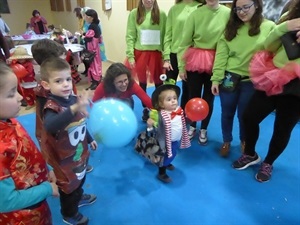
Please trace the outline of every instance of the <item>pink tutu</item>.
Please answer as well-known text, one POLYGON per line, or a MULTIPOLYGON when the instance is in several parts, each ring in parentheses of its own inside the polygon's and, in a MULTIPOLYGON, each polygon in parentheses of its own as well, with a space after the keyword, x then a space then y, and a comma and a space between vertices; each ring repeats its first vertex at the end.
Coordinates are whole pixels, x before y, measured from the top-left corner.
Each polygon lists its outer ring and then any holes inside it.
POLYGON ((265 51, 260 51, 255 54, 251 60, 249 69, 251 81, 253 82, 255 88, 259 90, 265 91, 267 95, 274 95, 279 94, 283 92, 283 86, 288 83, 292 80, 299 76, 300 79, 300 65, 296 63, 292 62, 288 63, 282 68, 277 68, 273 63, 273 59, 274 55, 272 53, 265 51))
POLYGON ((194 72, 205 73, 211 74, 212 72, 213 65, 215 56, 215 50, 204 49, 196 48, 189 48, 184 55, 183 58, 186 62, 186 66, 185 67, 186 71, 190 71, 194 72))

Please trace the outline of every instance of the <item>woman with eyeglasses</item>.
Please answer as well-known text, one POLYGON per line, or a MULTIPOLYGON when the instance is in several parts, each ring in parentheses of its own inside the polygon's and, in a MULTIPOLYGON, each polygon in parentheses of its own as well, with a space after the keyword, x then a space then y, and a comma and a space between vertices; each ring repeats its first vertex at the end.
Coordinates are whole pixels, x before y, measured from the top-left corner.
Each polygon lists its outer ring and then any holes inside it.
POLYGON ((223 143, 220 148, 219 153, 222 157, 226 157, 230 154, 231 143, 234 139, 232 134, 234 117, 237 110, 237 114, 239 125, 239 136, 242 153, 244 151, 245 143, 245 131, 244 122, 242 118, 245 108, 254 92, 254 88, 250 79, 249 66, 250 61, 254 53, 264 48, 263 43, 269 33, 275 25, 274 22, 264 19, 262 13, 263 7, 262 0, 233 0, 229 21, 227 23, 224 33, 218 42, 216 56, 213 68, 213 76, 211 77, 212 85, 211 90, 214 95, 219 95, 221 104, 221 126, 223 139, 223 143))
MULTIPOLYGON (((222 34, 229 16, 230 11, 228 7, 219 4, 219 0, 205 0, 205 4, 199 7, 191 13, 185 23, 183 32, 177 55, 179 72, 179 75, 182 80, 187 82, 187 86, 189 95, 189 99, 196 98, 202 98, 209 104, 209 114, 201 123, 198 141, 199 144, 206 145, 208 141, 207 134, 207 130, 213 110, 214 95, 211 92, 211 83, 210 79, 212 74, 212 67, 214 59, 217 42, 222 34)), ((191 122, 188 134, 191 140, 196 134, 196 122, 191 122)))
POLYGON ((100 100, 104 98, 116 98, 120 100, 126 102, 132 109, 134 106, 134 102, 132 96, 135 95, 139 98, 144 105, 150 109, 152 108, 151 98, 147 95, 145 91, 138 85, 132 77, 130 70, 122 63, 113 63, 108 68, 104 77, 103 82, 100 83, 96 89, 92 100, 95 102, 100 100))
POLYGON ((276 110, 272 137, 268 147, 263 145, 263 149, 268 148, 267 154, 262 163, 255 177, 259 182, 265 182, 270 180, 273 169, 273 164, 286 148, 289 142, 292 131, 296 125, 300 118, 300 51, 296 49, 300 47, 300 0, 295 0, 290 7, 288 12, 283 15, 274 29, 269 34, 264 41, 265 48, 269 53, 264 51, 256 53, 251 62, 250 67, 251 79, 255 86, 256 90, 245 111, 243 118, 246 134, 246 144, 244 154, 232 164, 235 169, 242 170, 259 162, 260 158, 255 151, 261 149, 255 147, 259 136, 259 124, 271 113, 276 110), (285 35, 291 35, 291 40, 286 44, 293 44, 293 49, 289 49, 285 47, 286 42, 284 40, 285 35), (290 55, 295 50, 298 55, 290 55))

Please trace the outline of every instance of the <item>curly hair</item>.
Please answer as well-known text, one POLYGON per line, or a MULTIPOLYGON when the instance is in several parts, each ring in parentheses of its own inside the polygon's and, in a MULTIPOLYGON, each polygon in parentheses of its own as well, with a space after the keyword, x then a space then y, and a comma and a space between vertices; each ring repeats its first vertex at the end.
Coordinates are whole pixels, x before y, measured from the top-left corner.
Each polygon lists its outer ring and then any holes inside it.
MULTIPOLYGON (((230 41, 236 37, 238 29, 245 23, 237 16, 237 15, 234 11, 236 4, 237 0, 233 0, 232 6, 231 8, 230 17, 225 28, 225 32, 224 33, 226 41, 230 41)), ((254 14, 250 20, 250 26, 249 33, 248 31, 249 36, 254 36, 260 33, 260 26, 264 19, 262 14, 263 10, 263 7, 262 0, 253 0, 255 9, 255 13, 254 14)))
POLYGON ((121 75, 126 74, 128 78, 129 84, 128 83, 128 88, 131 88, 135 81, 133 79, 130 71, 124 64, 120 63, 112 63, 107 70, 103 80, 104 88, 105 93, 109 95, 117 92, 114 82, 117 77, 121 75))

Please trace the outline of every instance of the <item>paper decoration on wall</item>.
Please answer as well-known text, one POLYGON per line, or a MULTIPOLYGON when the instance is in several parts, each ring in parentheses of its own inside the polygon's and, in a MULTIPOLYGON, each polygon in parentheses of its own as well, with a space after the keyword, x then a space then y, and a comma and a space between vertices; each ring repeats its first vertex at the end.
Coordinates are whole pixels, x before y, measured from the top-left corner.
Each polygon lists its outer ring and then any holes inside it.
POLYGON ((103 10, 107 11, 112 9, 112 0, 103 0, 103 2, 101 3, 105 3, 101 5, 103 6, 103 10))

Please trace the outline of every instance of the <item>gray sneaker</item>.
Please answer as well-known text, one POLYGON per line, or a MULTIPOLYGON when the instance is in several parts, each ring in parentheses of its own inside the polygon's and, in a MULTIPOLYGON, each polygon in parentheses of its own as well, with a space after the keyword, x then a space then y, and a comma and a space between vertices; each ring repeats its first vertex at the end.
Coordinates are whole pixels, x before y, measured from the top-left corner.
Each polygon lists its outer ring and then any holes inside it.
POLYGON ((241 154, 243 155, 237 160, 233 162, 232 166, 234 169, 241 170, 245 169, 250 166, 255 164, 259 163, 261 159, 260 158, 255 152, 255 156, 252 156, 254 157, 245 154, 241 154))
POLYGON ((199 135, 198 143, 201 145, 206 145, 208 140, 207 137, 207 130, 205 129, 201 129, 199 135))
POLYGON ((78 212, 75 216, 71 217, 63 217, 63 222, 70 225, 87 225, 89 220, 88 218, 84 216, 80 213, 78 212))

